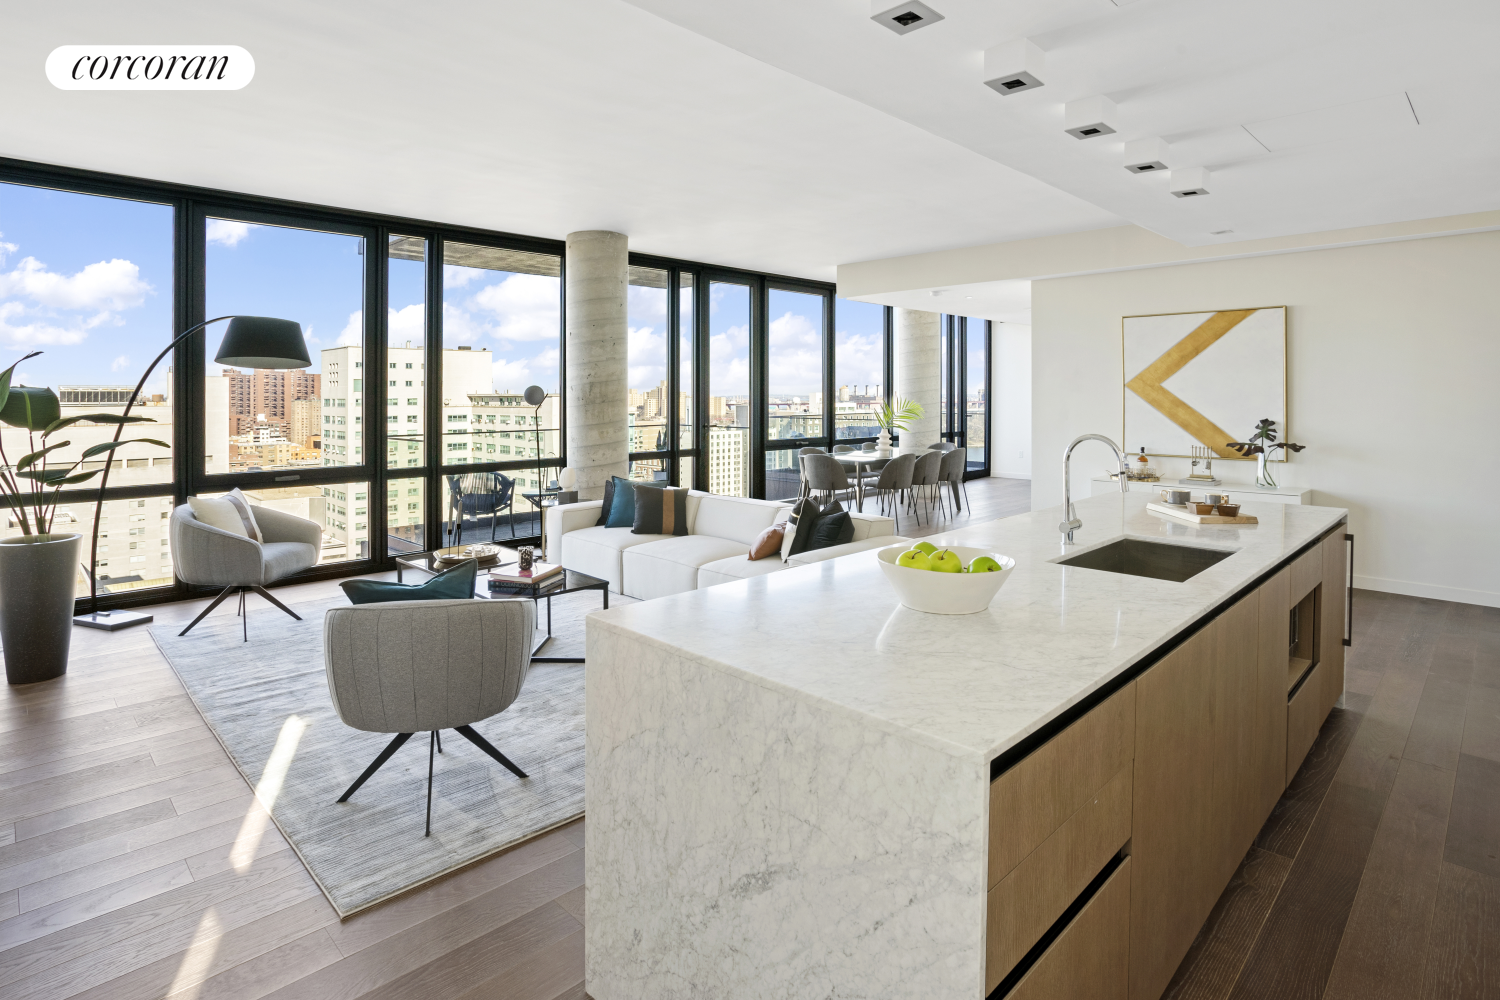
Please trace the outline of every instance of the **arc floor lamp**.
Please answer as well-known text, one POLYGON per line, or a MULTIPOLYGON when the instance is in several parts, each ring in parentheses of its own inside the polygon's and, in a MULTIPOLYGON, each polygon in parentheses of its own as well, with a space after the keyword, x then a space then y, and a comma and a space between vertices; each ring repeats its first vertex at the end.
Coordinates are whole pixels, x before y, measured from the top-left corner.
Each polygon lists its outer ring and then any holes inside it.
MULTIPOLYGON (((203 321, 180 334, 160 352, 147 368, 125 406, 123 416, 129 416, 149 377, 160 362, 180 344, 199 331, 214 323, 228 319, 229 323, 215 359, 216 363, 237 367, 268 369, 295 369, 311 367, 311 361, 300 324, 294 321, 269 317, 230 315, 203 321)), ((105 490, 113 463, 113 458, 106 463, 99 481, 88 568, 90 583, 89 613, 74 617, 75 625, 112 631, 153 621, 150 614, 127 610, 99 611, 96 566, 100 519, 105 490)), ((119 441, 124 424, 118 424, 112 440, 119 441)))

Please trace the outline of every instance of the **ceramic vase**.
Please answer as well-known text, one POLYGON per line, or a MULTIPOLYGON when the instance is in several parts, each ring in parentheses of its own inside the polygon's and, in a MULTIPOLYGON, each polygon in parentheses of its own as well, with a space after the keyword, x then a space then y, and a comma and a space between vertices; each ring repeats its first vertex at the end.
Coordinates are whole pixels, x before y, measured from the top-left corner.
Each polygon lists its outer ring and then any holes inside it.
POLYGON ((62 676, 67 670, 74 608, 75 581, 78 570, 80 534, 21 535, 0 540, 0 644, 3 648, 8 683, 13 685, 34 683, 62 676))
POLYGON ((886 428, 881 428, 878 437, 878 449, 882 452, 886 452, 890 451, 892 446, 890 431, 886 428))

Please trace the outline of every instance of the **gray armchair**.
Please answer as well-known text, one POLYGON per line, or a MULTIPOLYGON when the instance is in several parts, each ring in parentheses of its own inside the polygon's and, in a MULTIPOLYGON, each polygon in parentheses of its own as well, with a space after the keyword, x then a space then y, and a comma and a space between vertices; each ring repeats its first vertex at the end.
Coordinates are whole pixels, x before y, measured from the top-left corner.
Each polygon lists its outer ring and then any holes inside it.
POLYGON ((345 803, 415 732, 430 732, 426 835, 430 835, 433 752, 442 752, 439 730, 451 728, 521 779, 528 776, 470 725, 505 711, 518 698, 529 671, 535 624, 535 602, 528 599, 398 601, 337 608, 326 612, 324 627, 325 665, 330 694, 339 717, 349 727, 396 736, 338 800, 345 803))
MULTIPOLYGON (((239 613, 244 621, 246 593, 254 591, 296 620, 301 618, 269 593, 264 586, 316 565, 321 547, 321 528, 317 523, 266 507, 253 507, 255 520, 264 538, 263 542, 216 528, 197 520, 188 504, 174 508, 169 524, 170 544, 175 576, 189 584, 222 587, 221 593, 179 635, 185 635, 232 593, 239 594, 239 613)), ((243 624, 244 638, 248 641, 248 623, 243 624)))

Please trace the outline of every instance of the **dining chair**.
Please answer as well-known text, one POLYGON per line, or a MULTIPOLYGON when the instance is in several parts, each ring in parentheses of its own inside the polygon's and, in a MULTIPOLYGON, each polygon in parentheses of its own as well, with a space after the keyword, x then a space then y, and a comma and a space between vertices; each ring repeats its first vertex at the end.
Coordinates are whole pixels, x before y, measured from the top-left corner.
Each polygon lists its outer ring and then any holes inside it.
POLYGON ((964 479, 967 461, 966 456, 966 449, 956 449, 942 455, 938 479, 949 487, 956 511, 961 510, 968 501, 964 479), (960 503, 960 491, 963 491, 963 502, 960 503))
POLYGON ((828 454, 824 448, 809 446, 800 448, 798 452, 799 476, 799 484, 798 499, 808 496, 808 485, 806 469, 802 462, 803 456, 819 454, 828 454))
POLYGON ((854 446, 847 444, 838 444, 833 447, 833 453, 838 454, 855 451, 854 446))
POLYGON ((943 453, 935 450, 930 450, 916 457, 913 475, 912 486, 909 494, 914 506, 919 501, 925 501, 928 505, 930 517, 933 503, 941 503, 941 497, 938 491, 940 470, 943 453))
POLYGON ((934 450, 944 453, 952 452, 957 447, 953 442, 940 441, 929 445, 928 448, 934 450))
POLYGON ((852 495, 853 487, 842 465, 832 455, 812 454, 801 458, 810 495, 822 493, 826 496, 819 505, 825 505, 838 498, 839 494, 852 495))
POLYGON ((863 451, 876 451, 878 448, 878 442, 874 441, 867 441, 862 444, 861 449, 863 451))
POLYGON ((888 502, 891 515, 895 520, 895 533, 900 534, 899 509, 906 493, 911 489, 916 456, 911 453, 895 457, 882 468, 873 484, 867 487, 867 491, 873 490, 880 502, 882 514, 886 512, 888 502))

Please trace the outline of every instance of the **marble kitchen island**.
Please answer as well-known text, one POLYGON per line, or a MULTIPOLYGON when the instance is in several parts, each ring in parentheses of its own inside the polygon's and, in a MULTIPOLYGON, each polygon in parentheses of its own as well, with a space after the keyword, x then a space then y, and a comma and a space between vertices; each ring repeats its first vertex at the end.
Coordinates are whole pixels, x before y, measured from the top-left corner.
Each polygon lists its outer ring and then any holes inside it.
POLYGON ((1247 506, 1259 525, 1198 527, 1145 510, 1146 496, 1113 494, 1076 503, 1083 526, 1064 548, 1060 507, 970 527, 931 540, 988 547, 1017 559, 1017 571, 983 614, 932 616, 902 608, 870 552, 590 615, 587 640, 586 989, 595 1000, 718 998, 945 998, 1089 996, 1156 1000, 1343 686, 1344 509, 1270 504, 1247 506), (1184 583, 1057 564, 1123 536, 1231 552, 1184 583))

